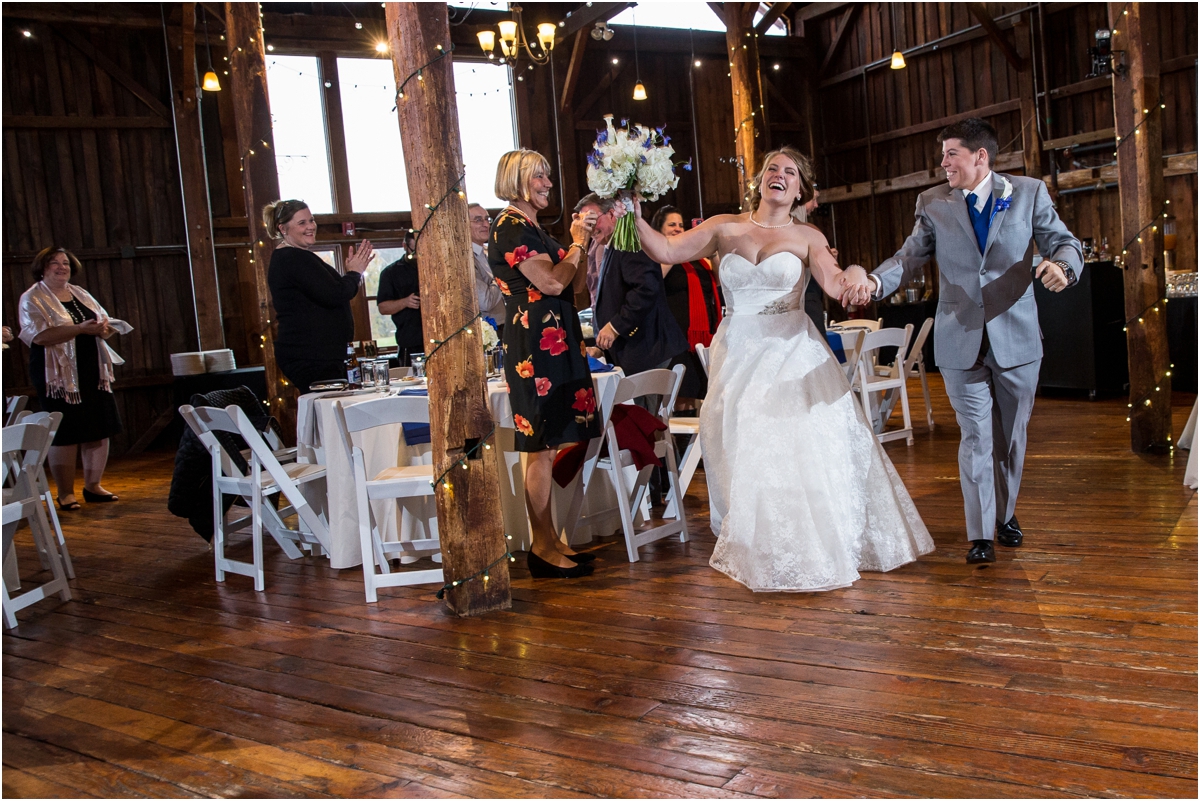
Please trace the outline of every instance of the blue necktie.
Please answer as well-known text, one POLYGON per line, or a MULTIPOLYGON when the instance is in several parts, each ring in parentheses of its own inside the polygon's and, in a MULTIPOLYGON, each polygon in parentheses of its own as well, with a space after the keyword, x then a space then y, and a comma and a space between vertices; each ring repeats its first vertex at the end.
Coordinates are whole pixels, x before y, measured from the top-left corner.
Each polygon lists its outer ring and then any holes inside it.
POLYGON ((983 254, 987 242, 991 219, 990 213, 993 201, 990 194, 982 210, 977 212, 976 207, 978 199, 974 193, 969 193, 967 197, 969 215, 972 223, 980 253, 983 254))

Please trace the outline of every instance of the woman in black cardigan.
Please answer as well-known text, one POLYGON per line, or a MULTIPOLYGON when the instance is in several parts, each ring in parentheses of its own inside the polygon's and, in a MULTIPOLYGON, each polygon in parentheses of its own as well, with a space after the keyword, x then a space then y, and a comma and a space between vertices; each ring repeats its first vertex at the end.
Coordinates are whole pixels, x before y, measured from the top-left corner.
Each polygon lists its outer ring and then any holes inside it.
POLYGON ((272 255, 268 273, 268 283, 278 325, 278 334, 274 344, 277 365, 283 374, 303 395, 311 384, 322 380, 345 379, 344 362, 347 344, 354 339, 354 326, 350 303, 362 285, 362 276, 373 256, 372 244, 365 239, 356 250, 352 245, 345 260, 345 274, 340 274, 314 253, 317 225, 307 205, 300 200, 278 200, 263 208, 264 225, 278 243, 272 255))

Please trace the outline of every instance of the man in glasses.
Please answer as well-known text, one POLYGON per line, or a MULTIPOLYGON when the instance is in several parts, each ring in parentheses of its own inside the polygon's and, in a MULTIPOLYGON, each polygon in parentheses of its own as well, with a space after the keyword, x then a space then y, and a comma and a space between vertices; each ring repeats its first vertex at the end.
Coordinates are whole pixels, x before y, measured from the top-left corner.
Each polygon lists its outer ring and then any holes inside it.
POLYGON ((498 335, 502 332, 505 315, 505 308, 502 294, 495 282, 493 274, 488 262, 486 247, 488 242, 491 220, 486 209, 478 203, 471 203, 468 207, 468 211, 475 271, 475 285, 478 304, 483 315, 496 321, 498 335))

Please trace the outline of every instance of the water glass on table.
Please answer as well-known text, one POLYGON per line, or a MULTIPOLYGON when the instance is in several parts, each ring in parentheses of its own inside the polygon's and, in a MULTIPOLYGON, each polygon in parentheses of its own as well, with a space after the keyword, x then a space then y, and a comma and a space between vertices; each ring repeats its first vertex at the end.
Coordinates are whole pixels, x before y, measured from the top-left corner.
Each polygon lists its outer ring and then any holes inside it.
POLYGON ((414 377, 422 378, 425 377, 425 371, 426 357, 424 353, 414 353, 409 356, 410 362, 413 372, 414 377))

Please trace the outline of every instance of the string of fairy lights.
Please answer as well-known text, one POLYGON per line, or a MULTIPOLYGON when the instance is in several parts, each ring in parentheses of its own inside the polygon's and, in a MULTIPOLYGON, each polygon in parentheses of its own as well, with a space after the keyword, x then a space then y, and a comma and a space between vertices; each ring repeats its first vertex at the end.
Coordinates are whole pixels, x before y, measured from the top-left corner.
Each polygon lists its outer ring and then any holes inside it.
MULTIPOLYGON (((1142 114, 1129 132, 1115 137, 1114 157, 1119 161, 1122 145, 1140 135, 1143 127, 1154 113, 1161 114, 1167 107, 1161 96, 1156 104, 1147 104, 1142 110, 1142 114)), ((1132 422, 1133 410, 1153 407, 1155 396, 1161 393, 1163 382, 1171 377, 1175 365, 1169 364, 1163 375, 1154 382, 1154 388, 1127 403, 1128 415, 1125 422, 1132 422)), ((1129 248, 1135 244, 1144 244, 1143 234, 1148 231, 1152 234, 1157 234, 1160 220, 1168 219, 1169 199, 1165 199, 1162 206, 1149 222, 1140 228, 1121 248, 1122 257, 1127 256, 1129 248)), ((1168 300, 1165 292, 1125 321, 1123 331, 1127 333, 1132 325, 1145 326, 1148 315, 1160 315, 1168 300)), ((1128 1, 1117 18, 1128 17, 1128 1)), ((1172 447, 1172 433, 1167 433, 1167 444, 1172 447)), ((1114 38, 1119 35, 1119 29, 1113 28, 1110 32, 1114 38)), ((1122 270, 1132 269, 1123 258, 1122 270)))

